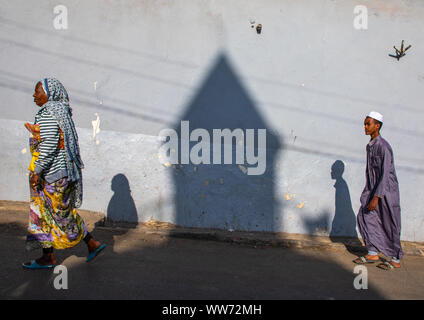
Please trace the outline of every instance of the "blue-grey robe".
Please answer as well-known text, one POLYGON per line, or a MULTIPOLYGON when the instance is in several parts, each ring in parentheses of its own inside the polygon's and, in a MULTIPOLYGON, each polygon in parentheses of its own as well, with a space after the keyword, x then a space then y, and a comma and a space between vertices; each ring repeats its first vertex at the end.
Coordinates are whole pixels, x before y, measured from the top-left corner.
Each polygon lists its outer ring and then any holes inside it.
POLYGON ((390 258, 393 257, 398 259, 402 258, 403 254, 400 241, 401 221, 401 214, 398 182, 395 170, 392 149, 388 142, 380 136, 379 136, 369 142, 367 146, 366 184, 360 199, 361 203, 357 219, 359 230, 368 250, 380 252, 390 258), (376 210, 370 212, 367 208, 370 201, 375 195, 380 198, 376 210))

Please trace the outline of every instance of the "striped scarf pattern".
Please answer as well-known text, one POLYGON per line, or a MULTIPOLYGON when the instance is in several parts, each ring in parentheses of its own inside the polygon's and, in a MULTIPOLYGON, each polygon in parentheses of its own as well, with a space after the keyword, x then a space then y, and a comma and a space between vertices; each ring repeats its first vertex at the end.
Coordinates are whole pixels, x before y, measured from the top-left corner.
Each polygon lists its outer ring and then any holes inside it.
POLYGON ((44 90, 47 94, 48 100, 44 105, 53 117, 57 120, 58 124, 64 135, 64 139, 66 154, 66 161, 68 177, 68 182, 75 182, 76 186, 74 189, 71 199, 74 207, 78 208, 81 206, 83 197, 82 171, 84 165, 80 156, 80 151, 78 141, 78 137, 72 117, 72 110, 69 104, 69 98, 66 90, 60 81, 54 78, 44 78, 41 82, 44 90))

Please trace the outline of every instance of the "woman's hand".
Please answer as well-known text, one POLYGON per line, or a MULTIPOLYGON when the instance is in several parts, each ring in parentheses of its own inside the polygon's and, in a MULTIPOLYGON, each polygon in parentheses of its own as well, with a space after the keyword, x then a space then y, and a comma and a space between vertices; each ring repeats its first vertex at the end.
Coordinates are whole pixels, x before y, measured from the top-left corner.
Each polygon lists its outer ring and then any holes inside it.
POLYGON ((30 184, 31 188, 36 189, 37 189, 37 188, 41 183, 41 177, 36 173, 32 173, 30 177, 30 184))
POLYGON ((376 210, 376 209, 378 205, 379 198, 376 196, 375 195, 369 203, 367 207, 369 211, 372 211, 376 210))

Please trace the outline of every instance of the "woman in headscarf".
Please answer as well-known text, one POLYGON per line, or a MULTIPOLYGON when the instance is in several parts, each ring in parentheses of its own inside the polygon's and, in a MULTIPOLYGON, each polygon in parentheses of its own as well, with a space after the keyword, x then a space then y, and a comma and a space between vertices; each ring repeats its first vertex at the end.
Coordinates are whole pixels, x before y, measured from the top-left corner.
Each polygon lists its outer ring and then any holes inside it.
POLYGON ((30 166, 30 214, 26 246, 28 250, 40 248, 44 251, 41 258, 23 264, 24 268, 33 269, 50 268, 56 265, 53 249, 63 249, 75 246, 82 240, 87 244, 89 253, 86 262, 91 261, 105 246, 96 241, 88 232, 84 222, 75 209, 80 207, 82 202, 82 173, 83 163, 80 156, 77 133, 72 118, 72 110, 69 105, 68 95, 64 87, 56 78, 45 78, 36 84, 34 95, 34 101, 40 108, 36 115, 34 124, 25 123, 25 127, 31 132, 30 145, 32 160, 30 166))

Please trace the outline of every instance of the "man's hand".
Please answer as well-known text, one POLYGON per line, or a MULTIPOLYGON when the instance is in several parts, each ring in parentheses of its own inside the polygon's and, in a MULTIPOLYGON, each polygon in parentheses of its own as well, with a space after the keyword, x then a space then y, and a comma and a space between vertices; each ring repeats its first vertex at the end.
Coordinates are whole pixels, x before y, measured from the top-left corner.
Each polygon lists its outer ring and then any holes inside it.
POLYGON ((367 208, 369 211, 373 211, 376 210, 376 209, 378 205, 379 198, 376 196, 375 195, 369 203, 367 207, 367 208))
POLYGON ((41 183, 41 178, 38 174, 34 173, 32 173, 30 177, 30 184, 31 188, 36 189, 37 189, 37 188, 41 183))

